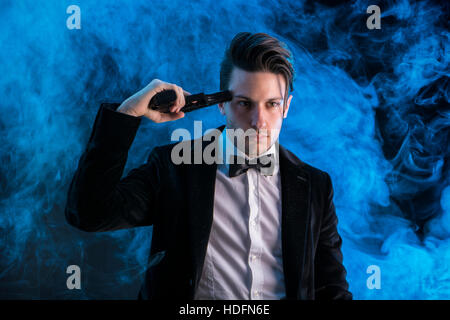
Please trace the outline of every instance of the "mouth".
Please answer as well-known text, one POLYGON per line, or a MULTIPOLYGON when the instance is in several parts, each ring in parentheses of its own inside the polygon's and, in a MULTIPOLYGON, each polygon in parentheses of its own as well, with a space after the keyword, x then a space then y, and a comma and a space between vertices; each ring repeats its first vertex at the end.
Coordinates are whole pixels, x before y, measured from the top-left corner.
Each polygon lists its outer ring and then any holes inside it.
POLYGON ((254 135, 248 136, 251 140, 255 140, 255 139, 259 140, 260 139, 264 139, 270 137, 267 135, 263 135, 258 134, 254 135))
POLYGON ((258 138, 269 137, 269 135, 268 134, 264 134, 260 133, 256 135, 258 138))
POLYGON ((255 136, 255 138, 256 141, 254 141, 258 144, 264 144, 264 145, 269 143, 269 136, 267 135, 259 135, 255 136))

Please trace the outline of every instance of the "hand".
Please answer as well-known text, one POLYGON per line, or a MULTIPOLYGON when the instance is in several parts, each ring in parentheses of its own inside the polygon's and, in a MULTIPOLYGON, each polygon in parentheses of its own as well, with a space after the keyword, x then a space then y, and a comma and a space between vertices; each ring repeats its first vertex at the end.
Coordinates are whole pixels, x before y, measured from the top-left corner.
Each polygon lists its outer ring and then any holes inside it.
POLYGON ((180 111, 185 104, 185 95, 190 95, 192 94, 184 90, 179 86, 156 79, 153 79, 147 86, 124 101, 116 111, 138 117, 145 116, 155 123, 159 123, 176 120, 184 117, 184 112, 180 111), (154 95, 164 90, 168 90, 170 89, 175 90, 177 98, 174 103, 170 108, 171 113, 164 113, 148 108, 149 102, 154 95))

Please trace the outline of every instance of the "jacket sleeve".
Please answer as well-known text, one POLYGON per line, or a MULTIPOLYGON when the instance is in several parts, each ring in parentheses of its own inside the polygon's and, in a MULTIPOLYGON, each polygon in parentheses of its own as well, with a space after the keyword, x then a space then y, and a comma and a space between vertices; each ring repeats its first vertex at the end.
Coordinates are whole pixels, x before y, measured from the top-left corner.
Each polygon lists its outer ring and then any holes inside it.
POLYGON ((342 299, 350 300, 353 298, 351 293, 348 290, 349 286, 346 280, 346 271, 343 265, 343 256, 341 250, 342 240, 337 229, 338 219, 336 215, 333 199, 334 192, 330 176, 325 172, 326 194, 324 212, 315 259, 315 298, 319 300, 342 299))
POLYGON ((152 225, 154 210, 158 196, 160 179, 159 174, 160 163, 157 153, 157 148, 153 149, 146 163, 137 168, 131 170, 127 176, 121 179, 126 162, 129 150, 137 132, 141 119, 115 111, 119 104, 102 104, 97 114, 92 132, 86 148, 79 161, 78 166, 69 187, 65 212, 66 219, 70 225, 82 230, 90 232, 99 231, 109 231, 139 226, 152 225))

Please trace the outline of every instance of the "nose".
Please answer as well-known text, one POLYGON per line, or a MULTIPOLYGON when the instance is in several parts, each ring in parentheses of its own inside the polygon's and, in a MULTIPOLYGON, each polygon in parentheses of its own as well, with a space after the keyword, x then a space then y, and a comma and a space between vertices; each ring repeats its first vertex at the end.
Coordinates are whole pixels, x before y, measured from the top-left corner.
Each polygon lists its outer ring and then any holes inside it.
POLYGON ((259 105, 253 109, 252 118, 252 124, 251 122, 252 128, 253 128, 258 131, 258 130, 263 129, 267 129, 267 124, 266 115, 264 109, 264 108, 259 105))

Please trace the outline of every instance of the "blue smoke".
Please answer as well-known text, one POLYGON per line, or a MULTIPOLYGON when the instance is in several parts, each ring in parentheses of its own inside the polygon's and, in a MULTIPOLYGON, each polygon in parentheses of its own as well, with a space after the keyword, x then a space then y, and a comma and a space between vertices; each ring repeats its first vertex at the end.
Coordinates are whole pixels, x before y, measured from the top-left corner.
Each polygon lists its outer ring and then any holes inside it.
MULTIPOLYGON (((100 1, 60 1, 30 2, 4 1, 0 4, 1 44, 0 161, 0 298, 69 299, 135 298, 143 278, 151 241, 152 227, 91 234, 76 230, 67 224, 63 214, 68 186, 87 141, 100 103, 106 101, 120 102, 156 78, 177 84, 191 92, 217 92, 219 87, 219 66, 226 44, 240 31, 265 32, 284 40, 294 54, 296 75, 292 103, 280 137, 280 142, 305 161, 330 173, 335 189, 335 199, 350 289, 356 299, 450 299, 450 210, 449 139, 450 115, 448 91, 449 59, 448 5, 430 1, 404 1, 379 3, 382 15, 381 30, 367 30, 367 6, 378 3, 367 1, 336 1, 331 5, 324 1, 298 1, 282 4, 276 1, 200 1, 193 3, 182 1, 100 1), (81 266, 82 290, 68 290, 66 268, 73 264, 81 266), (81 30, 68 30, 66 8, 73 3, 81 8, 81 30), (381 289, 368 289, 366 269, 375 264, 381 269, 381 289)), ((215 107, 187 114, 182 120, 161 125, 143 121, 129 155, 125 173, 143 163, 154 146, 169 143, 172 130, 179 127, 192 129, 194 120, 203 120, 203 130, 225 123, 215 107)))

